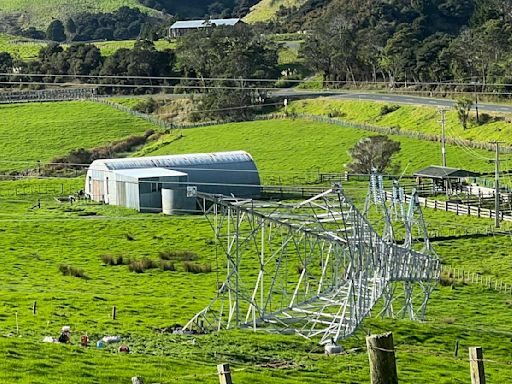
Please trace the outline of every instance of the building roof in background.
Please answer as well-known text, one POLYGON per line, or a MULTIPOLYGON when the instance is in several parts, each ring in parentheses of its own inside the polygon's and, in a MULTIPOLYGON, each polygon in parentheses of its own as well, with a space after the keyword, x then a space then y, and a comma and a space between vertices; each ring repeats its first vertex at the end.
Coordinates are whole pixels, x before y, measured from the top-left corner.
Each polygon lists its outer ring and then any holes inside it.
POLYGON ((236 24, 242 20, 238 18, 232 18, 228 19, 221 19, 199 20, 195 20, 177 21, 169 28, 174 29, 188 29, 201 28, 208 27, 212 25, 221 26, 232 26, 236 24))
POLYGON ((101 167, 105 167, 110 170, 127 169, 156 168, 186 168, 191 166, 214 164, 254 163, 251 155, 244 151, 233 151, 231 152, 203 153, 191 154, 170 155, 141 157, 137 158, 102 159, 96 160, 91 164, 90 169, 101 169, 101 167))
POLYGON ((481 175, 475 172, 470 171, 461 169, 453 168, 438 166, 429 166, 414 173, 414 176, 441 179, 455 179, 469 177, 476 177, 481 175))
POLYGON ((187 174, 182 172, 167 169, 163 168, 140 168, 136 169, 123 169, 115 170, 114 173, 130 177, 137 179, 150 178, 158 177, 181 176, 187 176, 187 174))

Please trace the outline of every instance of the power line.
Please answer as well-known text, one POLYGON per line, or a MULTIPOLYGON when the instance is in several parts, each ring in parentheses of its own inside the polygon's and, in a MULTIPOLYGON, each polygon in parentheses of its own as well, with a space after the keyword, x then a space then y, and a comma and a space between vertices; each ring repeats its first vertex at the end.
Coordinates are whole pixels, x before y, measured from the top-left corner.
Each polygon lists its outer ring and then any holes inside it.
MULTIPOLYGON (((174 81, 179 80, 204 81, 232 81, 255 82, 276 82, 284 78, 259 78, 237 77, 206 77, 170 76, 154 76, 132 75, 91 75, 69 74, 52 74, 30 73, 17 73, 1 72, 0 76, 17 77, 47 77, 56 78, 97 79, 144 80, 170 80, 174 81)), ((414 85, 432 85, 455 86, 469 86, 474 88, 475 84, 465 82, 448 81, 446 82, 413 82, 414 85)), ((344 80, 335 80, 327 82, 330 84, 350 84, 389 85, 388 81, 376 81, 376 82, 344 80)), ((300 84, 301 83, 317 83, 319 80, 311 79, 285 79, 287 82, 300 84)), ((486 83, 485 86, 512 87, 512 83, 486 83)), ((401 86, 410 85, 412 82, 399 82, 395 81, 394 84, 401 86)), ((464 93, 474 93, 473 90, 464 93)))

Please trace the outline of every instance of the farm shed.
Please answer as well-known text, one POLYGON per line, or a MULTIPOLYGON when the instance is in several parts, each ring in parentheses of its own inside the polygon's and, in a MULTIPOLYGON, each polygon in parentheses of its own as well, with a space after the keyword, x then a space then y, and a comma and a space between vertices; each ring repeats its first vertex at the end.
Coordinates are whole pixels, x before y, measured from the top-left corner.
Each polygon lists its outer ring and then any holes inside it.
POLYGON ((169 37, 175 38, 181 36, 190 31, 197 30, 203 28, 209 28, 213 26, 233 26, 241 22, 241 19, 237 18, 231 18, 227 19, 220 19, 198 20, 178 21, 173 24, 169 29, 169 37))
POLYGON ((230 152, 175 155, 134 158, 112 159, 103 159, 94 161, 90 166, 87 173, 85 187, 85 193, 93 200, 109 204, 129 207, 145 212, 161 212, 164 205, 169 210, 187 209, 191 208, 190 199, 186 199, 186 186, 196 186, 200 192, 258 198, 261 190, 259 174, 251 155, 243 151, 230 152))
MULTIPOLYGON (((186 173, 170 170, 163 168, 142 168, 138 169, 127 169, 113 170, 106 186, 108 200, 108 204, 128 207, 143 212, 161 212, 163 204, 162 199, 162 188, 173 189, 175 193, 172 198, 181 201, 186 199, 186 184, 188 177, 186 173)), ((190 199, 194 205, 190 204, 191 209, 195 209, 195 201, 190 199)))
POLYGON ((432 184, 433 193, 440 192, 455 193, 462 190, 462 188, 465 184, 465 179, 473 177, 478 177, 480 174, 470 171, 461 169, 438 166, 429 166, 412 174, 416 177, 418 186, 421 187, 425 184, 424 179, 430 180, 432 184))

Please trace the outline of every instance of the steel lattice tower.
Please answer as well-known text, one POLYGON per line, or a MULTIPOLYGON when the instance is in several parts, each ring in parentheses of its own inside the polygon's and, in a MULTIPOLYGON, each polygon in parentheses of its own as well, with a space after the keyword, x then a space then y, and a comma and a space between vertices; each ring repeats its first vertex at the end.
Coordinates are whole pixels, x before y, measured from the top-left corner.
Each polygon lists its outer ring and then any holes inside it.
POLYGON ((345 338, 353 333, 392 284, 397 282, 414 283, 438 281, 440 272, 440 262, 435 255, 416 251, 409 246, 397 245, 389 235, 385 238, 377 233, 363 214, 347 199, 339 184, 310 199, 297 203, 260 201, 200 193, 196 194, 215 233, 216 242, 226 257, 226 276, 211 303, 194 317, 184 328, 202 331, 239 328, 263 329, 271 332, 292 333, 308 338, 319 338, 323 344, 345 338))

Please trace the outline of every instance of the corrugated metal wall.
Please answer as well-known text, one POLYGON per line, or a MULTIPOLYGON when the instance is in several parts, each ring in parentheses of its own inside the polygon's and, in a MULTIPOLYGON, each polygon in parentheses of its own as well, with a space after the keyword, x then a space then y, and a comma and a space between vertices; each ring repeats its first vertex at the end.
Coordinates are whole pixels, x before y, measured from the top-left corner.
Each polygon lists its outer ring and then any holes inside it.
MULTIPOLYGON (((197 186, 199 191, 209 193, 258 198, 261 193, 259 173, 251 155, 243 151, 227 152, 203 154, 192 154, 135 158, 97 160, 92 164, 88 173, 94 180, 105 180, 112 170, 121 169, 128 169, 151 168, 157 167, 189 173, 189 184, 197 186)), ((88 187, 86 182, 86 193, 92 194, 88 187)))

